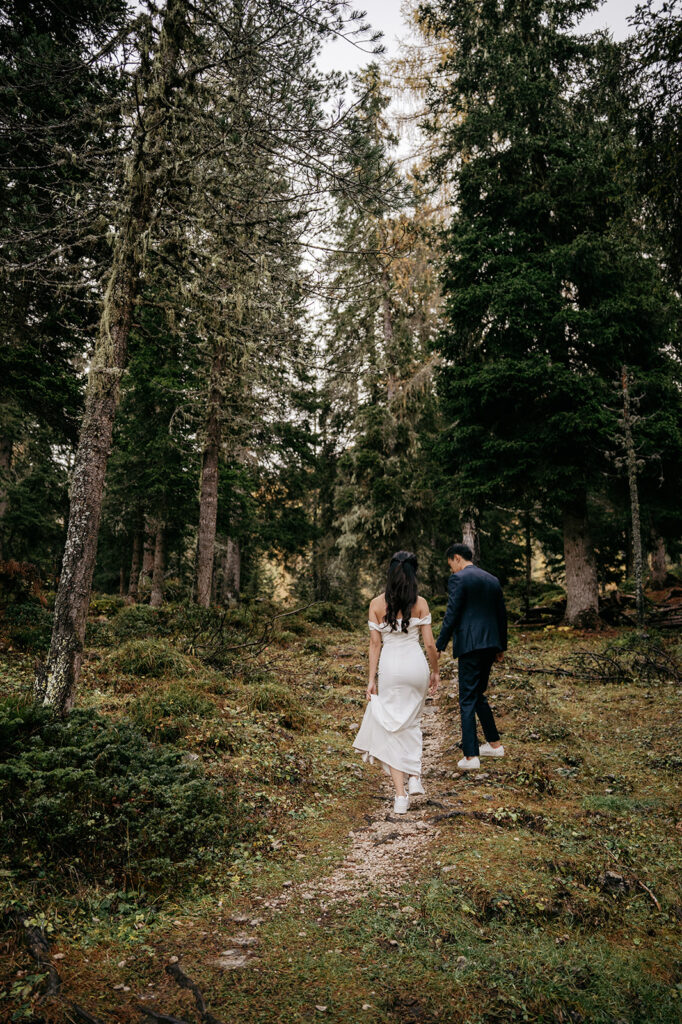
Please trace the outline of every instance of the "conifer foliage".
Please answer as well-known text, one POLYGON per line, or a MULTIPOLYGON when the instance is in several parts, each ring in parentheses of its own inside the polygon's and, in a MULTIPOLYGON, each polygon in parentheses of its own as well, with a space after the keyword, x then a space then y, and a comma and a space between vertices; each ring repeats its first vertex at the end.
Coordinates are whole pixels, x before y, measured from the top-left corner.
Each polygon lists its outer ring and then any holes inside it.
POLYGON ((616 62, 615 46, 605 35, 580 36, 573 30, 588 5, 570 0, 538 0, 497 4, 445 0, 421 8, 427 26, 450 41, 429 94, 434 150, 431 173, 451 184, 454 211, 443 235, 444 326, 438 346, 445 360, 439 385, 449 429, 440 449, 452 473, 460 507, 532 509, 536 502, 551 510, 563 532, 568 621, 574 624, 594 621, 598 611, 598 575, 593 540, 593 508, 604 492, 605 458, 617 430, 609 400, 621 367, 627 363, 645 390, 675 371, 669 354, 675 340, 669 313, 673 300, 641 228, 632 137, 608 106, 602 74, 616 62))

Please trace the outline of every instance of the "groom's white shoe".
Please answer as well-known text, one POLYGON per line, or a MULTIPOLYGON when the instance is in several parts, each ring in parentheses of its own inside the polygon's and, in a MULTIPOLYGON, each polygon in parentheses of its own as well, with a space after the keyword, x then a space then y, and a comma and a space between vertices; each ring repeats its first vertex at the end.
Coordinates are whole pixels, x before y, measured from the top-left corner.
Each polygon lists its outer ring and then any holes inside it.
POLYGON ((487 742, 480 746, 479 751, 479 756, 495 757, 500 758, 505 754, 504 748, 501 744, 499 747, 494 748, 487 742))
POLYGON ((403 796, 395 795, 394 800, 394 813, 399 814, 403 814, 407 812, 409 807, 409 796, 403 796))
POLYGON ((422 784, 420 776, 412 775, 414 776, 409 776, 408 783, 408 793, 410 796, 417 795, 425 795, 425 791, 422 784))
POLYGON ((469 758, 463 757, 458 763, 458 768, 463 771, 472 770, 480 770, 480 761, 478 756, 469 758))

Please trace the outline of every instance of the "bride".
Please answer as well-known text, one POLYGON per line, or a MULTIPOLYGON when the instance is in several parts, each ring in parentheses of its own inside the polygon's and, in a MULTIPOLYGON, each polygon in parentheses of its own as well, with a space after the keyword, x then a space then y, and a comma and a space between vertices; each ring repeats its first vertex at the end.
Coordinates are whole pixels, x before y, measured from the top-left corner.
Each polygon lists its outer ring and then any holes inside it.
POLYGON ((426 599, 419 597, 416 576, 418 564, 415 554, 399 550, 390 561, 385 593, 373 599, 369 607, 370 646, 369 653, 369 681, 366 693, 368 703, 361 726, 353 742, 353 747, 372 763, 376 760, 391 777, 395 787, 394 812, 401 814, 408 810, 410 795, 425 793, 421 781, 422 735, 420 725, 427 689, 433 696, 439 684, 438 656, 431 628, 431 617, 426 599), (431 673, 419 643, 420 630, 431 667, 431 673), (404 786, 406 776, 408 780, 407 793, 404 786), (379 689, 376 683, 377 666, 379 689))

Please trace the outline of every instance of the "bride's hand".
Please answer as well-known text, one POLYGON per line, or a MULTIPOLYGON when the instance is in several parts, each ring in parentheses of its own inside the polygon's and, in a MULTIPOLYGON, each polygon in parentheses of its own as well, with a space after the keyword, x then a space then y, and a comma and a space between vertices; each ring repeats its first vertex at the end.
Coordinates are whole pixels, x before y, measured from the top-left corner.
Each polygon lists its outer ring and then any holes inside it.
POLYGON ((435 694, 440 683, 440 677, 438 672, 433 672, 433 670, 430 674, 430 678, 429 691, 431 694, 435 694))
POLYGON ((366 694, 366 700, 370 702, 371 695, 376 693, 376 680, 367 685, 366 694))

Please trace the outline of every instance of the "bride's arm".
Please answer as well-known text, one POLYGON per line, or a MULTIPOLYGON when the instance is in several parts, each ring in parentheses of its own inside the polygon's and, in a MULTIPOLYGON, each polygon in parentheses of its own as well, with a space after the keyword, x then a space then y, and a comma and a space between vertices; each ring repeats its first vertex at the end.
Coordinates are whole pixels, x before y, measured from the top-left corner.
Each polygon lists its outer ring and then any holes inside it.
MULTIPOLYGON (((431 670, 430 679, 430 692, 435 693, 440 681, 438 666, 439 665, 438 654, 433 635, 431 624, 425 624, 420 627, 422 639, 431 670)), ((426 613, 428 615, 428 608, 426 613)))
MULTIPOLYGON (((382 645, 381 634, 378 628, 374 629, 370 627, 369 654, 369 678, 366 693, 366 698, 369 702, 372 693, 376 693, 376 676, 382 645)), ((368 617, 370 622, 380 626, 374 600, 370 604, 368 617)))
POLYGON ((376 692, 376 676, 381 650, 381 635, 379 631, 370 630, 369 657, 369 679, 366 694, 367 700, 370 700, 370 695, 376 692))

